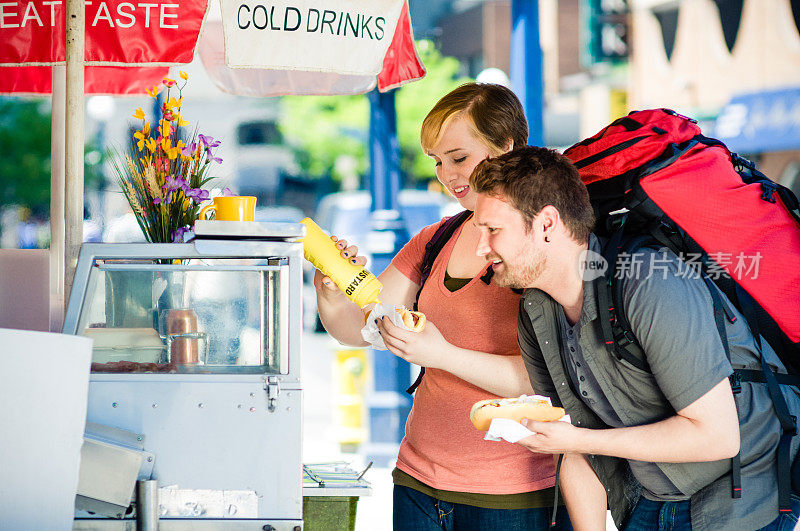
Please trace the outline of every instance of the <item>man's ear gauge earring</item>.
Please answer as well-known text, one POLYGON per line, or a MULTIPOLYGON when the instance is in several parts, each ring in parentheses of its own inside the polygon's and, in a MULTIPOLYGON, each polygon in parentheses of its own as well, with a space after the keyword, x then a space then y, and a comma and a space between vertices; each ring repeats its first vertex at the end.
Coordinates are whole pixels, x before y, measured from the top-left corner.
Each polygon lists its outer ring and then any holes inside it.
POLYGON ((545 235, 544 240, 547 243, 551 242, 550 241, 549 236, 545 235))

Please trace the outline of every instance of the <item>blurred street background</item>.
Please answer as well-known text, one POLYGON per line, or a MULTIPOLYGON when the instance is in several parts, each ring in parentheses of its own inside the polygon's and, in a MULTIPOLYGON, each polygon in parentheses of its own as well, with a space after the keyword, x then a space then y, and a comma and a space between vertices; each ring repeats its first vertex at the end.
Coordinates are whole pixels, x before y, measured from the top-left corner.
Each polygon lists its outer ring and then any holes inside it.
MULTIPOLYGON (((434 164, 419 148, 420 123, 435 101, 458 85, 473 80, 504 84, 519 92, 534 91, 542 106, 528 115, 534 141, 561 150, 591 135, 634 109, 667 107, 697 120, 705 135, 722 140, 732 150, 752 160, 769 177, 800 194, 800 0, 408 0, 417 52, 427 70, 425 77, 382 95, 249 97, 225 94, 206 68, 201 45, 192 62, 179 68, 190 74, 182 113, 206 134, 222 142, 216 153, 224 162, 214 168, 213 195, 228 187, 235 194, 257 196, 256 221, 295 222, 309 215, 326 231, 358 244, 376 275, 411 234, 460 208, 435 180, 434 164), (370 156, 375 135, 369 122, 381 104, 396 114, 392 159, 396 164, 397 225, 387 231, 375 214, 386 206, 373 204, 376 168, 370 156), (523 50, 514 40, 515 9, 526 9, 536 14, 539 45, 523 50), (515 52, 538 68, 540 87, 515 86, 515 52)), ((391 471, 410 402, 402 392, 414 370, 389 356, 341 348, 323 332, 316 314, 311 268, 305 269, 303 295, 304 462, 348 461, 359 471, 374 461, 366 476, 375 492, 359 504, 357 530, 391 528, 391 471)), ((0 90, 0 251, 25 249, 44 250, 50 248, 51 160, 61 155, 51 152, 51 96, 3 95, 0 90)), ((137 242, 145 240, 109 163, 110 150, 125 151, 140 123, 130 115, 139 106, 151 116, 164 101, 143 94, 129 97, 87 96, 85 106, 85 182, 83 242, 137 242)), ((40 286, 35 274, 48 275, 45 267, 5 281, 40 286)), ((3 299, 3 274, 0 270, 0 327, 4 326, 2 309, 15 303, 3 299)))

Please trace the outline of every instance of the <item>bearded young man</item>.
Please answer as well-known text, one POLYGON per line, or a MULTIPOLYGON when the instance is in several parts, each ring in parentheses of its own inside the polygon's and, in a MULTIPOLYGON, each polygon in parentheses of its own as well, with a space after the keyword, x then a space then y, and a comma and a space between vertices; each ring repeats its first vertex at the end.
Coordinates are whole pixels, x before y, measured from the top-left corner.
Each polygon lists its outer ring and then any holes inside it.
MULTIPOLYGON (((646 248, 632 256, 644 265, 657 256, 665 273, 629 275, 621 279, 625 313, 651 371, 644 371, 609 354, 603 340, 593 282, 582 274, 587 254, 601 252, 601 243, 592 233, 594 218, 587 191, 571 161, 554 151, 528 146, 480 163, 471 176, 470 185, 478 194, 474 220, 482 232, 476 252, 491 262, 497 285, 526 289, 519 312, 518 339, 534 391, 566 409, 573 423, 525 421, 534 434, 518 442, 533 451, 564 455, 559 482, 575 529, 604 529, 607 506, 619 527, 632 530, 679 529, 791 529, 797 520, 800 500, 792 494, 792 512, 779 515, 775 453, 781 431, 765 385, 744 382, 735 399, 729 381, 733 366, 758 367, 759 353, 745 320, 738 314, 734 323, 726 322, 731 358, 727 358, 715 324, 712 299, 703 279, 683 276, 678 256, 646 248), (731 496, 731 459, 741 450, 742 499, 731 496)), ((792 388, 784 388, 783 392, 792 414, 800 412, 800 399, 792 388)), ((765 341, 762 355, 781 372, 787 372, 765 341)), ((792 458, 797 454, 798 440, 792 440, 792 458)))

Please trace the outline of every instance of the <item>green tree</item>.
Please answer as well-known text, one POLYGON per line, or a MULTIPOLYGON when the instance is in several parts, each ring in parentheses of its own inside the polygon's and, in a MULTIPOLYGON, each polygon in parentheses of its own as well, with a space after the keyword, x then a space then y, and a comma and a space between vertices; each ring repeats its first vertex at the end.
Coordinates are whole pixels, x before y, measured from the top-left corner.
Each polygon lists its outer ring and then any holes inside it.
MULTIPOLYGON (((368 143, 369 103, 365 95, 352 96, 292 96, 283 98, 283 114, 280 126, 284 136, 294 148, 298 165, 308 176, 317 177, 331 175, 336 179, 341 179, 337 169, 336 161, 341 155, 352 157, 357 161, 356 170, 361 176, 366 172, 368 165, 368 143)), ((422 80, 410 83, 397 90, 396 101, 398 139, 401 149, 401 168, 409 182, 429 180, 434 177, 434 167, 429 158, 423 153, 419 144, 419 131, 422 120, 438 99, 457 86, 470 79, 458 76, 459 64, 455 58, 442 56, 432 42, 423 40, 416 43, 416 48, 427 72, 422 80)))
POLYGON ((357 172, 362 175, 366 168, 366 155, 367 127, 369 116, 369 105, 366 97, 362 95, 354 96, 291 96, 283 98, 283 118, 280 124, 280 128, 283 135, 294 149, 296 161, 305 174, 317 178, 329 175, 342 178, 334 172, 336 159, 341 156, 353 156, 357 161, 357 172))
MULTIPOLYGON (((49 210, 51 169, 51 112, 49 101, 45 99, 31 99, 0 97, 0 206, 16 204, 27 208, 35 212, 46 214, 49 210)), ((84 168, 85 185, 87 189, 97 185, 101 179, 102 155, 94 144, 90 142, 85 145, 86 161, 84 168)))
POLYGON ((50 108, 44 100, 8 98, 0 98, 0 205, 17 204, 38 211, 46 210, 50 199, 50 162, 51 140, 50 108))

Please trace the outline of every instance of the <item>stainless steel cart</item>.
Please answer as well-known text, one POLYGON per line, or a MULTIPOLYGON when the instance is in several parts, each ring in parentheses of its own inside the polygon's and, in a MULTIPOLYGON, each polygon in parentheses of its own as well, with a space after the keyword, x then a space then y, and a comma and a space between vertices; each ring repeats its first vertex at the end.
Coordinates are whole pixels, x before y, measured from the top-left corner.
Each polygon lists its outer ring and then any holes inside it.
POLYGON ((196 240, 185 244, 86 244, 82 247, 63 331, 95 339, 88 406, 86 442, 83 450, 75 529, 132 529, 138 520, 140 528, 291 530, 302 529, 301 446, 302 387, 300 380, 301 298, 302 225, 220 222, 200 228, 196 240), (139 484, 138 504, 132 481, 139 484))

